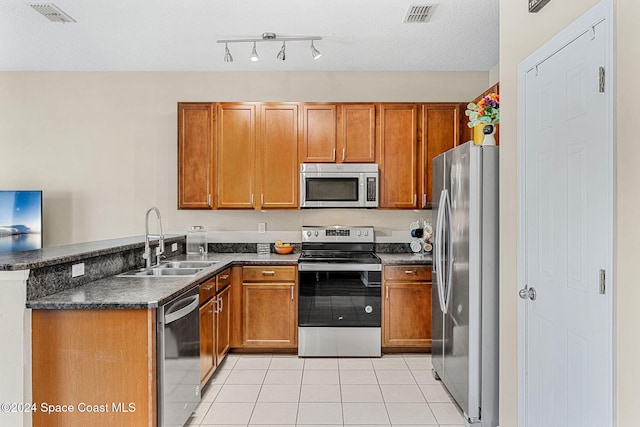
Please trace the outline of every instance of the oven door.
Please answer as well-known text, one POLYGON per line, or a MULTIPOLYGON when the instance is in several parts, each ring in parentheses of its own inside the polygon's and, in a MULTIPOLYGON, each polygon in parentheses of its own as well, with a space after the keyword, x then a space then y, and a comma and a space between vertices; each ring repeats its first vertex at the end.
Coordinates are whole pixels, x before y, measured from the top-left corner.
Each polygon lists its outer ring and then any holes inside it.
POLYGON ((335 270, 326 270, 320 267, 314 270, 313 264, 309 265, 301 265, 299 272, 299 290, 298 319, 300 327, 381 327, 381 271, 370 270, 362 271, 339 270, 340 264, 334 265, 335 270))

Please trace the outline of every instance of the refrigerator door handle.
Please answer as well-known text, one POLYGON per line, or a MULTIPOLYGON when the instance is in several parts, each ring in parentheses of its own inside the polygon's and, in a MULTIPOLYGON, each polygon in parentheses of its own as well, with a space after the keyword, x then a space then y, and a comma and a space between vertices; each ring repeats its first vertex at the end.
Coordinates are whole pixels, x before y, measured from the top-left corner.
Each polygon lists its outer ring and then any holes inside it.
POLYGON ((448 313, 449 300, 450 302, 452 285, 451 284, 453 272, 453 256, 452 233, 452 223, 451 219, 452 213, 450 198, 447 190, 442 190, 445 192, 444 203, 444 209, 443 220, 446 216, 446 244, 442 251, 445 251, 447 266, 444 276, 443 288, 446 289, 446 295, 443 291, 444 313, 448 313))
POLYGON ((440 309, 443 313, 446 313, 445 308, 445 304, 443 296, 444 292, 443 286, 444 280, 442 268, 442 259, 444 250, 442 242, 443 223, 444 215, 444 204, 447 197, 447 191, 442 189, 438 206, 438 212, 436 221, 435 242, 436 249, 434 254, 435 258, 434 262, 436 276, 438 297, 440 309))

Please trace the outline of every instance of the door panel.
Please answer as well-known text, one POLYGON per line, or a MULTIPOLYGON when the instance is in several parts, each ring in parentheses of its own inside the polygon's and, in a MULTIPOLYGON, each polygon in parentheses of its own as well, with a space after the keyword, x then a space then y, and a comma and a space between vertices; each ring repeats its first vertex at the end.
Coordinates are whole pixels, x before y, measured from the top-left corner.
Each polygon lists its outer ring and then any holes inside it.
POLYGON ((340 106, 340 137, 338 150, 339 161, 345 163, 362 163, 375 162, 375 104, 363 104, 357 105, 347 104, 340 106))
POLYGON ((300 163, 320 163, 327 162, 331 163, 336 161, 337 134, 336 129, 337 118, 336 117, 336 104, 305 104, 302 106, 303 124, 302 122, 303 133, 302 140, 300 144, 300 163))
POLYGON ((525 363, 527 375, 524 389, 526 406, 524 418, 527 426, 609 426, 612 420, 609 304, 608 297, 599 293, 599 270, 608 268, 607 247, 611 225, 606 201, 611 200, 611 176, 607 131, 600 118, 607 117, 607 95, 598 91, 598 69, 604 65, 605 22, 595 26, 595 37, 587 31, 526 74, 525 105, 526 111, 524 153, 525 160, 523 209, 524 215, 525 284, 536 291, 536 299, 525 303, 525 363))

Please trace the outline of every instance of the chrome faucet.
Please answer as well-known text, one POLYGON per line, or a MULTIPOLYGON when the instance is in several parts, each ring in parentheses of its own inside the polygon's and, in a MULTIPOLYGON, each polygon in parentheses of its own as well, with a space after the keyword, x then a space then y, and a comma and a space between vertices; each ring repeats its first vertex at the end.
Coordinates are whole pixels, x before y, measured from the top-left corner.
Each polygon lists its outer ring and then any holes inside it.
POLYGON ((159 250, 156 256, 156 265, 159 264, 161 259, 164 255, 164 237, 162 229, 161 215, 157 207, 152 207, 146 212, 145 223, 145 249, 143 257, 146 261, 146 268, 151 267, 151 258, 150 239, 159 239, 159 250), (160 230, 160 234, 149 234, 149 215, 151 211, 155 212, 157 216, 160 230))

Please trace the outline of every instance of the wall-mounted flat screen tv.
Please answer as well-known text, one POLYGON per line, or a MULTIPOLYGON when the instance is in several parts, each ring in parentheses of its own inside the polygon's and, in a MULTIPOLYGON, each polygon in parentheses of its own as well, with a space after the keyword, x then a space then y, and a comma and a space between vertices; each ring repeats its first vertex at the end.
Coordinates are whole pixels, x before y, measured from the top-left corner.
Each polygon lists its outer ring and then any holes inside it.
POLYGON ((42 248, 42 191, 0 191, 0 254, 5 253, 33 250, 42 248))

